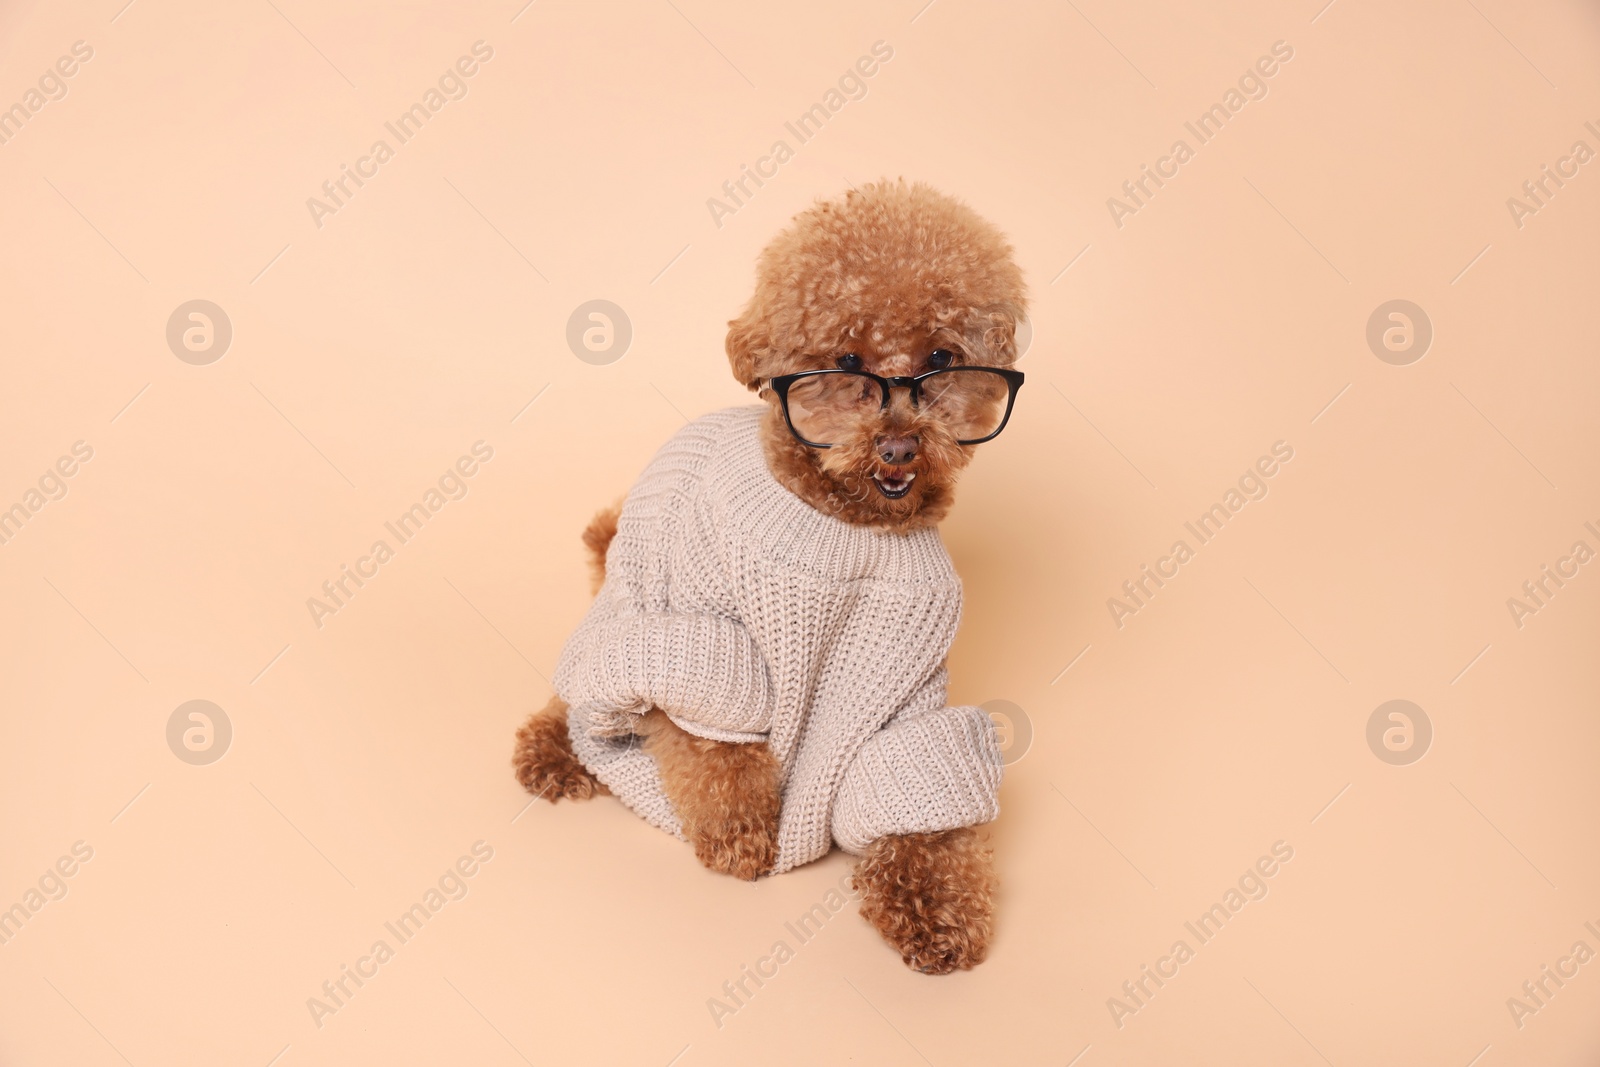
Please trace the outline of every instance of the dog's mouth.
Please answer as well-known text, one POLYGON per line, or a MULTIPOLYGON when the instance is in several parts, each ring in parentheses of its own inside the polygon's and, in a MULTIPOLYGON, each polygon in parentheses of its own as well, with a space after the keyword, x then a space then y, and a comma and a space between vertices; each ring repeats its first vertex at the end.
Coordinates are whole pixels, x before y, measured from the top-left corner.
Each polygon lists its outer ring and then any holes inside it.
POLYGON ((888 471, 873 473, 874 484, 885 497, 891 499, 900 499, 909 493, 916 476, 915 471, 888 471))

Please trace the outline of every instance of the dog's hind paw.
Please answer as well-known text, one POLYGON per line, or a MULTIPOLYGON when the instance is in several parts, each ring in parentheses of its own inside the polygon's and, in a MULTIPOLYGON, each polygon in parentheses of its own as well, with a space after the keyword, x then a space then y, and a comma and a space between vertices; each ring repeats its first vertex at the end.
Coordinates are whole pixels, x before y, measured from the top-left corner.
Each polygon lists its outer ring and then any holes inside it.
POLYGON ((573 753, 567 729, 567 707, 558 699, 552 699, 551 703, 535 714, 518 730, 512 763, 518 781, 530 794, 555 802, 561 799, 585 800, 596 794, 609 792, 604 785, 594 778, 573 753))
POLYGON ((775 795, 770 806, 758 804, 755 809, 703 819, 685 828, 697 856, 707 869, 752 882, 773 869, 777 855, 778 806, 775 795))
POLYGON ((778 852, 778 831, 782 788, 781 767, 765 742, 733 743, 716 741, 689 734, 658 708, 653 708, 639 721, 638 730, 646 739, 646 748, 656 761, 662 785, 700 862, 709 870, 752 881, 774 869, 778 852))

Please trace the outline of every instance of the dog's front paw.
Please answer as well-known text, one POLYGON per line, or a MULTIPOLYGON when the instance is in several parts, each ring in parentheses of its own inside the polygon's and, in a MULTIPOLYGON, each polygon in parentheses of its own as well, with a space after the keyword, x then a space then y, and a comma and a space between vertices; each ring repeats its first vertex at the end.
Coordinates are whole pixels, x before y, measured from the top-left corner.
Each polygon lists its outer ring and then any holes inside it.
POLYGON ((518 781, 531 794, 554 802, 564 798, 572 800, 588 799, 596 793, 607 793, 605 786, 592 776, 573 752, 567 730, 566 705, 555 698, 546 708, 532 716, 517 732, 512 765, 518 781))
POLYGON ((992 899, 995 886, 991 851, 983 844, 975 828, 965 828, 934 833, 886 836, 873 843, 854 871, 854 883, 862 898, 861 912, 912 969, 933 975, 976 966, 986 957, 992 925, 992 899))

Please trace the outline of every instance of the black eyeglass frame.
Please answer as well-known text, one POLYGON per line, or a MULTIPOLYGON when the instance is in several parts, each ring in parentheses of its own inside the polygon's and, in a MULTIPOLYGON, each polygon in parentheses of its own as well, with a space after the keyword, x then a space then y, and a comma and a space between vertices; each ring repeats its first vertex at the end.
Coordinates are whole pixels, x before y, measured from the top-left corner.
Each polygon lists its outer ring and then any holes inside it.
POLYGON ((1024 373, 1013 369, 975 366, 958 366, 937 369, 915 376, 884 377, 867 372, 831 368, 801 372, 769 378, 766 383, 778 396, 787 426, 796 440, 811 448, 830 448, 835 446, 810 441, 797 430, 790 415, 788 393, 793 384, 803 379, 825 375, 847 374, 872 380, 879 385, 882 397, 880 411, 888 409, 893 388, 908 387, 913 407, 919 407, 923 381, 943 375, 978 371, 1001 376, 1008 384, 1006 409, 998 427, 987 436, 957 441, 962 446, 984 443, 998 436, 1008 424, 1018 391, 1024 382, 1024 373))

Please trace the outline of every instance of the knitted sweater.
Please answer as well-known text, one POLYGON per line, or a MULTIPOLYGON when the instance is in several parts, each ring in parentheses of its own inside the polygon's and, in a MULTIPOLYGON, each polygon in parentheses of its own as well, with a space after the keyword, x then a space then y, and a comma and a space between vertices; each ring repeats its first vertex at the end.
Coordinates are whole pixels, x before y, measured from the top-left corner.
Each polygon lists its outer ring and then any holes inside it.
POLYGON ((825 855, 833 842, 857 855, 881 835, 936 831, 994 820, 1002 765, 992 721, 977 707, 946 707, 946 659, 961 609, 961 584, 935 529, 897 534, 856 526, 818 512, 780 484, 766 465, 758 434, 765 407, 745 406, 709 414, 684 427, 657 453, 627 497, 607 555, 605 583, 559 659, 553 686, 569 706, 569 734, 577 757, 626 804, 654 826, 684 836, 651 759, 631 731, 634 718, 656 705, 692 734, 729 742, 767 741, 782 770, 776 874, 825 855))

